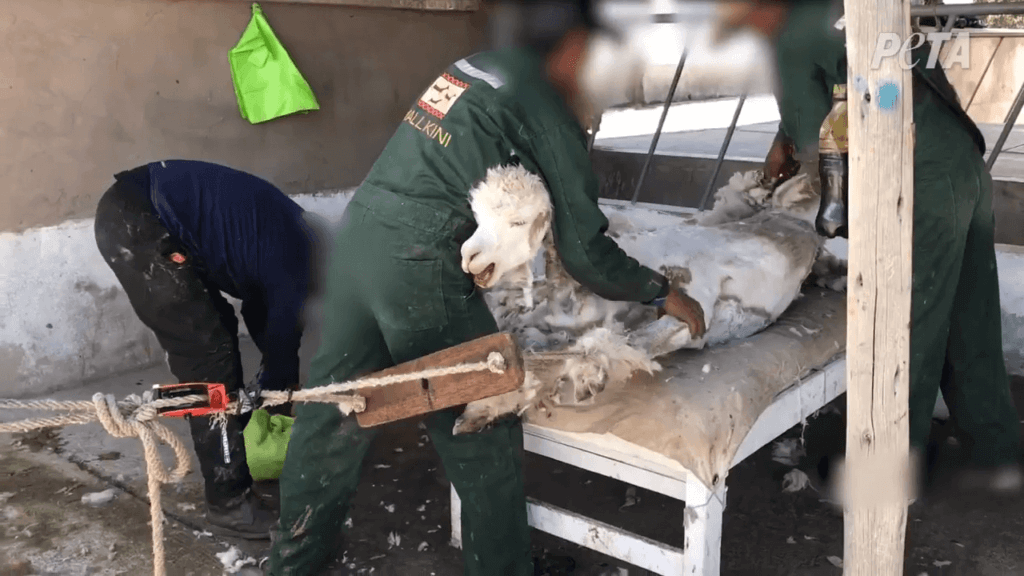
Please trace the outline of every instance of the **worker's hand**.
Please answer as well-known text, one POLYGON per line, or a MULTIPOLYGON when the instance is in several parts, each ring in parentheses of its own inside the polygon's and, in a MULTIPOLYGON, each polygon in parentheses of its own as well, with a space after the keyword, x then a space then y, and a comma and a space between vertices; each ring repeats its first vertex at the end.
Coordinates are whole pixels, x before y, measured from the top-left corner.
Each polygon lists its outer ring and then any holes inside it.
POLYGON ((795 158, 795 145, 791 140, 780 133, 776 138, 766 158, 763 170, 765 182, 774 186, 778 186, 793 177, 799 172, 800 164, 795 158))
POLYGON ((697 339, 703 337, 706 331, 704 313, 701 306, 697 301, 685 294, 681 289, 673 288, 669 293, 663 306, 659 308, 658 314, 659 318, 666 314, 670 315, 688 325, 692 338, 697 339))

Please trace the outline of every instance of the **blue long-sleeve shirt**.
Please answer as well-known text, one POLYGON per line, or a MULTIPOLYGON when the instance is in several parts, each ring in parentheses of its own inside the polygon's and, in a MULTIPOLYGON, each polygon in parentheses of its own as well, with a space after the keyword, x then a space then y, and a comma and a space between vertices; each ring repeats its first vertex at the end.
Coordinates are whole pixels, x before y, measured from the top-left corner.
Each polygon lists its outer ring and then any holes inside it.
POLYGON ((246 305, 266 309, 266 323, 262 331, 264 363, 260 384, 264 389, 280 389, 298 382, 303 309, 309 289, 312 262, 311 249, 316 237, 302 217, 303 209, 269 182, 252 175, 220 165, 199 161, 167 160, 149 164, 152 201, 160 220, 201 263, 206 278, 222 291, 241 300, 246 305))

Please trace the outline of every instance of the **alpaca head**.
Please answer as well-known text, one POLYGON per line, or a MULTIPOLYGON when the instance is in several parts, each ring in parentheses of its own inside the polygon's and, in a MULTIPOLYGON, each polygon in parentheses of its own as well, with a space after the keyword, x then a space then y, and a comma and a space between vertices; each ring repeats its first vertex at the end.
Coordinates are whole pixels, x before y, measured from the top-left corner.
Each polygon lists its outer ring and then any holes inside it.
POLYGON ((540 249, 551 224, 552 208, 549 195, 542 179, 520 166, 515 165, 490 168, 483 182, 470 191, 470 203, 477 225, 476 232, 461 246, 462 269, 473 277, 475 283, 482 288, 491 288, 509 272, 528 266, 540 249))

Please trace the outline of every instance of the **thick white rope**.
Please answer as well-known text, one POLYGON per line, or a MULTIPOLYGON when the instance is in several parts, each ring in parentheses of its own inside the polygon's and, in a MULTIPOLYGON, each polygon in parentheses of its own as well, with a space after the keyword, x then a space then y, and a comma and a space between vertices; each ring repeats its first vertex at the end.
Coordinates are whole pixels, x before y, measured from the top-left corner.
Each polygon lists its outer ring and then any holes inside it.
POLYGON ((345 415, 365 409, 365 398, 347 393, 359 390, 390 385, 397 383, 479 371, 489 371, 493 373, 504 373, 506 366, 505 358, 499 352, 491 352, 486 361, 460 364, 450 367, 432 368, 410 373, 379 377, 369 377, 345 383, 335 383, 293 392, 269 391, 262 391, 260 395, 264 406, 272 406, 292 402, 309 402, 336 403, 345 415))
MULTIPOLYGON (((163 524, 165 520, 161 504, 160 483, 179 483, 190 471, 189 451, 174 432, 158 421, 159 409, 186 406, 208 400, 205 394, 153 400, 148 393, 142 398, 134 394, 116 403, 113 396, 96 393, 90 401, 61 401, 47 400, 25 401, 0 399, 0 410, 36 410, 63 411, 67 413, 51 418, 40 418, 0 424, 0 432, 27 432, 38 429, 99 421, 106 431, 116 437, 138 437, 143 446, 147 469, 147 479, 151 518, 154 565, 154 576, 166 576, 163 524), (171 470, 164 469, 157 447, 157 439, 171 447, 175 455, 175 467, 171 470)), ((335 403, 344 415, 365 410, 365 398, 351 392, 403 382, 481 371, 503 374, 507 365, 505 358, 498 352, 491 352, 485 361, 381 377, 370 377, 292 392, 262 391, 263 407, 293 402, 335 403)), ((242 404, 236 401, 228 405, 228 411, 238 413, 242 404)), ((225 418, 224 413, 216 413, 214 417, 225 418)))
POLYGON ((51 418, 33 419, 10 423, 0 423, 0 432, 26 432, 36 429, 99 421, 106 431, 114 437, 138 437, 143 446, 147 469, 148 490, 151 518, 155 576, 166 576, 163 530, 164 517, 161 504, 160 484, 181 481, 189 471, 189 458, 188 449, 170 429, 156 420, 159 408, 185 405, 205 399, 205 395, 191 395, 173 399, 153 400, 132 395, 117 404, 113 396, 96 393, 91 402, 81 401, 58 402, 50 400, 34 401, 0 400, 1 409, 64 410, 67 414, 51 418), (175 454, 176 467, 169 471, 164 468, 157 448, 157 438, 171 447, 175 454))

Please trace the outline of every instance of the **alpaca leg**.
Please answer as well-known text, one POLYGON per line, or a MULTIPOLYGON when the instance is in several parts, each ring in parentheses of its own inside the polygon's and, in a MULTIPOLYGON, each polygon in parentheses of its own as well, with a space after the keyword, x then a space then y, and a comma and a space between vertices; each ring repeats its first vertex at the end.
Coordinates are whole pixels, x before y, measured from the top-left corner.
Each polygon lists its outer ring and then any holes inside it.
POLYGON ((531 372, 527 372, 523 386, 514 391, 472 402, 467 405, 462 415, 457 418, 453 430, 453 435, 457 435, 480 431, 484 430, 497 420, 504 417, 514 415, 518 416, 534 405, 539 398, 541 383, 531 372))
POLYGON ((629 341, 631 346, 646 353, 651 359, 679 350, 693 343, 688 325, 671 316, 666 315, 659 319, 646 325, 630 334, 629 341))
POLYGON ((603 364, 607 364, 607 359, 602 353, 593 353, 583 357, 569 360, 566 367, 566 375, 568 380, 572 385, 572 399, 576 405, 590 404, 597 394, 604 390, 608 377, 608 371, 603 364))
POLYGON ((525 273, 526 278, 523 290, 523 295, 526 309, 529 310, 533 309, 534 305, 533 294, 534 280, 533 271, 531 266, 526 266, 525 273))
POLYGON ((815 285, 837 291, 845 291, 847 286, 847 264, 823 249, 817 260, 813 264, 811 272, 811 276, 813 276, 815 285))
POLYGON ((453 430, 453 435, 457 435, 482 431, 489 427, 492 423, 501 418, 515 413, 523 398, 523 393, 521 389, 501 395, 472 402, 467 405, 462 415, 457 418, 453 430))

